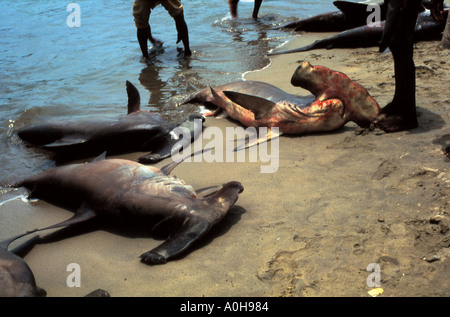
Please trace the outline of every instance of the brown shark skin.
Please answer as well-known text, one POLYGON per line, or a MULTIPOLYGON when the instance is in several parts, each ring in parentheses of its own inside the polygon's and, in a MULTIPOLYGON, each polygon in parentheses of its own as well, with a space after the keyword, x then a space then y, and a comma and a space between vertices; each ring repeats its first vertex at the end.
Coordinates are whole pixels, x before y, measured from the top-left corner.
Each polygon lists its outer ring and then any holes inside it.
POLYGON ((214 225, 221 220, 238 199, 238 194, 244 190, 239 182, 234 181, 224 184, 220 190, 205 198, 199 198, 193 188, 177 178, 168 174, 172 168, 167 169, 172 163, 161 169, 155 167, 143 165, 136 162, 122 159, 97 160, 86 164, 74 164, 59 166, 34 176, 25 179, 13 185, 15 187, 25 187, 32 191, 31 196, 49 201, 51 203, 63 203, 74 207, 77 211, 73 217, 61 223, 38 230, 44 230, 73 224, 85 221, 98 215, 105 215, 117 217, 128 216, 152 218, 154 222, 149 222, 149 228, 153 230, 167 220, 175 220, 182 225, 169 239, 154 249, 142 254, 141 261, 147 264, 161 264, 185 251, 195 241, 206 234, 214 225))
POLYGON ((290 82, 295 86, 301 87, 310 91, 315 97, 299 97, 293 96, 269 84, 256 81, 242 81, 219 86, 213 88, 219 98, 215 98, 208 88, 204 89, 192 95, 185 103, 194 102, 212 103, 220 108, 209 115, 215 115, 222 111, 232 118, 247 127, 278 127, 281 133, 292 134, 304 134, 318 132, 332 131, 340 128, 349 121, 353 121, 361 126, 366 127, 376 119, 380 109, 378 103, 374 100, 363 86, 354 82, 343 73, 331 70, 322 66, 313 66, 308 62, 304 62, 296 69, 290 82), (234 102, 225 96, 224 92, 232 91, 260 97, 272 101, 274 105, 269 114, 257 119, 253 112, 234 102))
POLYGON ((19 256, 8 250, 10 243, 17 239, 27 235, 33 232, 29 232, 13 237, 0 243, 0 297, 41 297, 47 294, 45 290, 37 286, 34 275, 27 263, 19 256))

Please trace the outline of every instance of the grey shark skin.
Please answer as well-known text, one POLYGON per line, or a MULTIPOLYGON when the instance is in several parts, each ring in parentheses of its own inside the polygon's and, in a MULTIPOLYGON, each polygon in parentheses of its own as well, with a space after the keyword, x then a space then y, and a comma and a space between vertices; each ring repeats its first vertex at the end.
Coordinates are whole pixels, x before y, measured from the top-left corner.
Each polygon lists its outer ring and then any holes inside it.
MULTIPOLYGON (((344 1, 334 1, 333 4, 340 10, 321 14, 308 18, 297 21, 281 26, 281 28, 292 29, 296 31, 317 32, 337 32, 360 26, 366 24, 367 18, 372 12, 367 10, 368 6, 367 4, 344 1)), ((386 13, 385 7, 383 2, 377 4, 380 7, 381 19, 384 20, 386 13)))
MULTIPOLYGON (((349 48, 372 47, 378 46, 381 40, 384 28, 385 21, 381 21, 379 25, 374 24, 357 27, 320 40, 318 40, 311 44, 298 48, 290 50, 267 53, 268 56, 308 51, 318 49, 349 48)), ((439 23, 433 20, 432 16, 427 11, 419 14, 414 34, 415 42, 440 39, 443 30, 445 26, 443 23, 439 23)))
MULTIPOLYGON (((294 29, 295 31, 318 32, 339 32, 367 24, 368 17, 374 13, 373 9, 369 8, 369 4, 346 1, 334 1, 333 3, 339 10, 321 14, 289 23, 277 28, 294 29)), ((380 21, 385 21, 387 9, 383 1, 375 4, 370 4, 378 6, 380 15, 380 21)), ((431 2, 428 0, 423 0, 422 3, 423 7, 421 12, 431 8, 431 2)))
POLYGON ((9 245, 15 240, 33 232, 27 232, 27 233, 15 236, 0 243, 0 297, 40 297, 46 295, 46 291, 36 285, 36 282, 33 273, 28 265, 22 258, 8 250, 9 245))
POLYGON ((181 180, 168 174, 180 163, 174 162, 160 169, 132 161, 120 159, 106 159, 100 157, 91 162, 83 164, 71 164, 57 167, 15 183, 11 186, 28 188, 31 192, 30 196, 45 200, 51 203, 69 205, 76 211, 72 218, 62 222, 39 230, 46 230, 75 224, 86 221, 97 216, 103 216, 124 219, 128 217, 134 217, 148 222, 149 229, 155 232, 161 230, 163 226, 170 225, 171 236, 159 246, 141 255, 141 262, 148 264, 162 264, 186 251, 196 241, 202 237, 217 223, 223 218, 230 208, 234 205, 243 189, 241 183, 234 181, 228 182, 208 196, 201 198, 200 194, 181 180))
MULTIPOLYGON (((314 100, 314 96, 296 96, 288 93, 277 87, 267 83, 259 81, 238 81, 213 87, 215 92, 223 99, 227 102, 227 97, 225 96, 224 91, 237 91, 258 97, 277 103, 277 102, 286 101, 293 104, 300 105, 306 105, 310 103, 314 100)), ((216 99, 209 87, 198 90, 191 94, 182 104, 192 103, 211 104, 217 106, 216 99)), ((219 107, 217 112, 223 110, 219 107)), ((206 114, 206 116, 211 115, 212 114, 206 114)))
POLYGON ((139 162, 147 164, 157 162, 169 156, 174 145, 190 142, 198 136, 202 130, 202 123, 205 119, 198 115, 192 115, 184 122, 179 125, 170 123, 164 120, 158 115, 152 112, 141 110, 139 91, 127 80, 128 108, 128 114, 116 120, 106 120, 108 119, 74 122, 52 122, 36 124, 17 131, 17 135, 28 145, 45 149, 54 153, 57 159, 65 161, 99 155, 105 151, 109 154, 119 154, 140 151, 150 151, 152 152, 139 158, 139 162), (187 128, 191 134, 191 140, 185 140, 181 143, 171 132, 179 126, 187 128))

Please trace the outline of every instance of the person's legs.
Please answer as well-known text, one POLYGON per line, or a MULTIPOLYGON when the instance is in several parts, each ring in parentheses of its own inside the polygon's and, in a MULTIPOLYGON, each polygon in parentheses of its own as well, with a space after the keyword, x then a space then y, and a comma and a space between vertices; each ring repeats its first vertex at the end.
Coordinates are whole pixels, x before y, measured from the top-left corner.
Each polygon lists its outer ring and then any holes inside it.
POLYGON ((143 57, 147 58, 148 56, 148 48, 147 43, 151 36, 150 26, 146 27, 148 28, 138 28, 137 31, 137 37, 138 41, 143 57))
POLYGON ((237 16, 237 9, 239 0, 228 0, 229 7, 230 13, 232 18, 236 18, 237 16))
POLYGON ((405 0, 403 1, 396 1, 402 4, 402 8, 400 14, 396 16, 395 25, 395 31, 393 32, 388 45, 392 53, 394 62, 395 82, 395 92, 392 102, 385 106, 381 111, 381 117, 375 125, 387 132, 394 132, 416 128, 418 125, 416 114, 415 83, 415 67, 413 57, 413 37, 418 11, 420 0, 405 0))
POLYGON ((177 15, 173 17, 175 21, 178 36, 177 42, 178 44, 181 40, 184 46, 185 56, 191 56, 192 54, 189 43, 189 38, 187 25, 185 21, 183 11, 177 15))
POLYGON ((447 19, 446 25, 444 30, 443 35, 441 42, 443 47, 447 49, 450 49, 450 14, 448 14, 447 19))
POLYGON ((255 19, 257 19, 259 10, 262 3, 262 0, 255 0, 254 3, 254 8, 252 16, 255 19))
POLYGON ((188 28, 184 18, 184 12, 183 7, 180 0, 162 0, 161 3, 163 6, 169 13, 173 19, 174 19, 178 35, 177 39, 177 43, 182 42, 184 46, 185 56, 191 56, 191 52, 189 42, 188 28))
POLYGON ((133 4, 133 14, 135 23, 137 30, 137 36, 138 42, 144 58, 148 58, 148 40, 154 45, 160 45, 163 43, 156 39, 154 39, 151 33, 151 29, 149 24, 149 20, 151 11, 158 3, 158 1, 140 0, 135 0, 133 4))
MULTIPOLYGON (((230 13, 232 18, 236 18, 238 15, 237 11, 238 5, 239 0, 228 0, 229 7, 230 13)), ((254 3, 254 7, 253 11, 252 16, 254 19, 257 19, 259 10, 262 3, 262 0, 255 0, 254 3)))

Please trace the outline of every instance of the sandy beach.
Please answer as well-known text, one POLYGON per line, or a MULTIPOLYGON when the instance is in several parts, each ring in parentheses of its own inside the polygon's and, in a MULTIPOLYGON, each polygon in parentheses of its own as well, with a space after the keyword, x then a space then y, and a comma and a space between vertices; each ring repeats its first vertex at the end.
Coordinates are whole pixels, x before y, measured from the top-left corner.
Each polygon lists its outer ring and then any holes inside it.
MULTIPOLYGON (((114 297, 149 296, 163 297, 170 296, 278 297, 327 296, 369 297, 374 285, 368 282, 368 265, 379 267, 381 278, 377 296, 450 296, 450 161, 444 154, 443 148, 450 145, 450 93, 448 87, 450 80, 450 50, 441 49, 438 42, 423 42, 415 45, 415 61, 417 72, 417 97, 419 128, 411 131, 388 134, 375 130, 362 130, 353 122, 332 133, 279 138, 279 167, 275 173, 261 173, 262 162, 184 162, 172 173, 197 189, 234 180, 241 182, 245 189, 228 215, 198 244, 183 257, 163 265, 147 266, 139 261, 139 256, 162 242, 151 238, 142 230, 112 226, 105 228, 98 223, 84 225, 51 242, 36 245, 23 257, 34 272, 38 285, 46 290, 49 297, 79 297, 101 287, 114 297), (81 287, 67 287, 67 265, 77 262, 81 269, 81 287)), ((309 95, 307 91, 290 86, 290 78, 301 61, 308 61, 313 65, 322 65, 345 74, 366 88, 382 107, 391 100, 394 92, 393 61, 390 53, 380 55, 375 48, 320 50, 272 57, 272 64, 264 70, 246 74, 245 79, 265 81, 294 94, 309 95)), ((71 216, 70 212, 40 201, 31 203, 14 198, 0 206, 3 239, 30 229, 56 223, 71 216)), ((286 44, 286 49, 297 47, 328 34, 305 34, 286 44)), ((237 125, 227 119, 208 118, 205 126, 232 127, 237 125)), ((123 157, 135 159, 143 153, 134 153, 123 157)), ((25 191, 19 190, 10 194, 14 197, 25 191)), ((14 242, 13 249, 26 240, 14 242)), ((170 161, 166 160, 156 165, 161 167, 170 161)))

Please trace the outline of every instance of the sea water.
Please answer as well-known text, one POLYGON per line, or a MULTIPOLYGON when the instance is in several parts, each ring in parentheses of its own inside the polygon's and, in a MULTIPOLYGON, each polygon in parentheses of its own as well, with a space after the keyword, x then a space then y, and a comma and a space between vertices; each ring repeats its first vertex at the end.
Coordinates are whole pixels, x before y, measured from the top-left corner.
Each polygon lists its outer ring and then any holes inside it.
MULTIPOLYGON (((14 133, 19 128, 48 119, 78 120, 118 116, 126 113, 127 97, 125 85, 127 79, 140 90, 142 109, 155 111, 167 120, 173 122, 180 122, 189 114, 199 110, 195 107, 177 105, 184 96, 200 88, 222 84, 241 79, 244 73, 264 68, 271 63, 266 53, 293 38, 296 34, 291 31, 276 29, 281 25, 318 14, 336 10, 330 0, 303 1, 297 0, 264 0, 257 20, 252 19, 253 1, 239 1, 237 20, 230 17, 227 0, 183 0, 185 20, 188 26, 192 56, 186 59, 179 50, 183 48, 182 43, 176 44, 177 35, 174 22, 162 6, 158 6, 151 12, 150 23, 154 37, 164 42, 162 49, 155 52, 147 63, 142 62, 132 12, 133 0, 83 0, 75 1, 39 0, 18 1, 0 1, 0 163, 0 181, 4 182, 52 167, 54 163, 44 154, 23 145, 14 133)), ((1 188, 0 201, 11 198, 5 196, 10 190, 1 188)))

